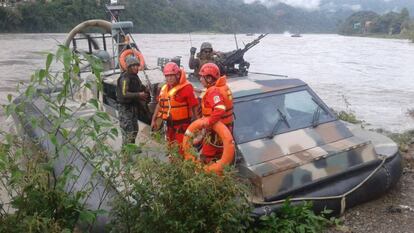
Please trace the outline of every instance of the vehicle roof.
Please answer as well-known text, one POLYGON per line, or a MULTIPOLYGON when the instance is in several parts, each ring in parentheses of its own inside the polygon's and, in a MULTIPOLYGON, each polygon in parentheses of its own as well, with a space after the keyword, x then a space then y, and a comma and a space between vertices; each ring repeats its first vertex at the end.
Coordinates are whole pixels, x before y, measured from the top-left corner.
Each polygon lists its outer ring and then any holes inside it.
POLYGON ((244 77, 231 77, 227 79, 227 83, 233 94, 234 99, 235 98, 259 94, 287 89, 304 86, 307 86, 307 84, 301 80, 297 79, 290 79, 285 76, 259 73, 249 73, 249 75, 244 77))
MULTIPOLYGON (((237 98, 247 96, 260 94, 303 86, 307 86, 307 84, 301 80, 297 79, 291 79, 286 76, 282 75, 249 72, 247 76, 238 77, 240 76, 233 76, 227 77, 227 84, 232 92, 233 98, 237 98)), ((197 78, 194 77, 189 79, 190 81, 196 88, 203 89, 202 85, 197 78)))

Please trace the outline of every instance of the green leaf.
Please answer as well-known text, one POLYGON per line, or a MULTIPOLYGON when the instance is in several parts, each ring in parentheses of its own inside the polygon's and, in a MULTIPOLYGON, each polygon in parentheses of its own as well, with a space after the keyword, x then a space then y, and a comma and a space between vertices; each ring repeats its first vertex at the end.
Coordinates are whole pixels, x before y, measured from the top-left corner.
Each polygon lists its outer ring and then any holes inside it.
POLYGON ((21 177, 23 177, 23 175, 21 171, 17 168, 16 168, 12 170, 11 173, 11 178, 10 180, 11 184, 18 183, 21 177))
POLYGON ((12 103, 8 105, 6 105, 5 110, 6 115, 9 116, 12 114, 14 114, 16 111, 16 105, 12 103))
POLYGON ((32 117, 30 119, 30 123, 33 128, 36 128, 38 124, 38 118, 32 117))
POLYGON ((93 99, 89 100, 89 103, 93 105, 96 109, 99 109, 99 103, 96 99, 93 99))
POLYGON ((9 104, 12 100, 12 97, 14 97, 10 94, 8 94, 7 97, 9 104))
POLYGON ((49 134, 49 138, 51 141, 53 145, 57 147, 58 146, 57 137, 53 134, 49 134))
POLYGON ((100 118, 105 120, 109 120, 110 119, 108 114, 105 112, 98 111, 97 113, 96 111, 96 115, 100 118))
POLYGON ((46 71, 49 71, 50 66, 52 62, 54 55, 52 53, 48 53, 46 61, 46 71))
POLYGON ((32 97, 35 91, 35 89, 33 85, 29 85, 26 90, 25 92, 25 96, 28 97, 32 97))
POLYGON ((77 75, 80 73, 80 69, 78 65, 73 65, 73 68, 72 66, 74 74, 77 75))
POLYGON ((92 89, 92 87, 90 83, 85 83, 84 86, 90 90, 92 89))
POLYGON ((64 138, 67 139, 69 136, 69 131, 67 129, 63 128, 61 128, 61 131, 64 138))
POLYGON ((117 137, 118 136, 118 132, 117 128, 113 128, 110 130, 111 134, 115 135, 117 137))
POLYGON ((42 83, 42 82, 46 76, 46 70, 42 69, 40 69, 38 75, 38 82, 41 83, 42 83))
POLYGON ((89 223, 90 224, 94 222, 95 218, 96 218, 94 213, 90 211, 80 211, 79 215, 79 219, 83 222, 89 223))

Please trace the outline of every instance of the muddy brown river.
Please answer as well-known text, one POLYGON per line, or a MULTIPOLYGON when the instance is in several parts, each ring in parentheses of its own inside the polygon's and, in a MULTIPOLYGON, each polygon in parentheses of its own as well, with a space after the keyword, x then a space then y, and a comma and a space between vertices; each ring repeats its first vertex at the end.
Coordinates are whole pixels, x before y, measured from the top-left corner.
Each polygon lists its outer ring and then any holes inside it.
MULTIPOLYGON (((306 34, 299 38, 293 38, 287 35, 275 34, 264 38, 261 43, 246 53, 245 59, 251 63, 250 71, 254 71, 287 75, 292 78, 298 78, 308 83, 327 104, 336 110, 342 110, 353 111, 358 118, 370 124, 370 128, 381 128, 396 132, 400 132, 410 129, 414 129, 414 119, 407 114, 409 110, 414 110, 414 43, 404 40, 346 37, 335 35, 312 35, 306 34)), ((18 82, 27 82, 34 71, 39 68, 44 67, 45 59, 44 52, 55 51, 58 44, 63 42, 66 34, 0 34, 0 104, 7 103, 7 93, 16 93, 15 88, 18 82)), ((210 41, 215 49, 221 51, 228 51, 236 48, 233 35, 219 34, 149 34, 136 34, 134 37, 150 66, 155 66, 157 57, 165 57, 182 56, 182 63, 186 68, 191 45, 198 47, 204 41, 210 41)), ((238 45, 242 46, 255 38, 255 36, 238 35, 238 45)), ((4 122, 4 116, 0 111, 0 120, 4 122)))

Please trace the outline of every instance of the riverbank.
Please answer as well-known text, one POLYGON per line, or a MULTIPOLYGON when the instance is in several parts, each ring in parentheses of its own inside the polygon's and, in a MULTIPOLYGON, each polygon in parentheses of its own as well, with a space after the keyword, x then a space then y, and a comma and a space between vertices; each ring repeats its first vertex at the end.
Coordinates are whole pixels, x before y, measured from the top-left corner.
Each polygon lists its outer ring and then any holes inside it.
POLYGON ((414 33, 413 31, 413 35, 405 34, 398 34, 394 35, 384 34, 355 34, 347 35, 341 34, 344 36, 361 37, 375 38, 386 39, 396 39, 407 40, 411 40, 414 44, 414 33))

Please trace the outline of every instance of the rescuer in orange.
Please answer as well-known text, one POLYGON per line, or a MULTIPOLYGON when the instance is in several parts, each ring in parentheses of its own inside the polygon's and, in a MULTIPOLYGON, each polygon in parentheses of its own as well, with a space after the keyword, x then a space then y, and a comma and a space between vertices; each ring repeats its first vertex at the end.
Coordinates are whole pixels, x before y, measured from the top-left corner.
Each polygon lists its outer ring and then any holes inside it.
MULTIPOLYGON (((208 119, 206 127, 210 128, 214 124, 219 121, 225 124, 232 133, 233 125, 233 100, 232 93, 226 83, 226 76, 220 76, 220 71, 217 65, 213 63, 206 63, 201 68, 199 73, 200 81, 206 89, 205 93, 202 94, 202 115, 208 119)), ((222 143, 218 136, 213 132, 211 130, 204 138, 200 158, 204 163, 208 163, 216 159, 219 159, 222 153, 222 143)))
POLYGON ((187 81, 186 74, 184 69, 180 69, 176 63, 170 62, 165 65, 163 70, 166 80, 166 84, 161 89, 159 96, 159 103, 156 108, 153 115, 151 125, 152 129, 157 129, 161 126, 157 122, 157 118, 161 118, 166 123, 167 127, 166 135, 170 146, 174 143, 179 143, 179 151, 182 155, 183 153, 181 146, 185 131, 193 119, 197 118, 198 101, 194 93, 194 89, 191 83, 187 81))

